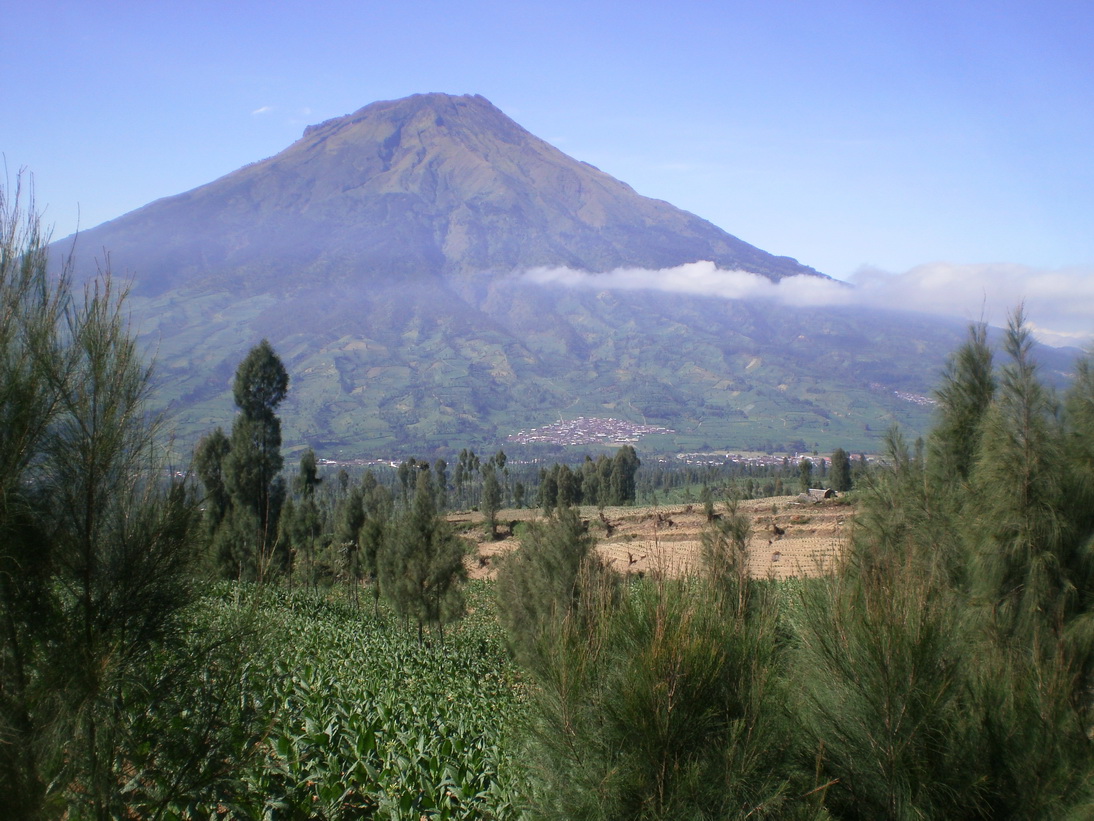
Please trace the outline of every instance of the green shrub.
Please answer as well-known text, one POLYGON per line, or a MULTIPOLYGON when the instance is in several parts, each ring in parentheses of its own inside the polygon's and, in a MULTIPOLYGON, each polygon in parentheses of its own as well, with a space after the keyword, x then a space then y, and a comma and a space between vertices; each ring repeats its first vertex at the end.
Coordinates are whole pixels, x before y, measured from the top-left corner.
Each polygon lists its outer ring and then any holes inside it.
POLYGON ((638 580, 622 597, 600 597, 595 619, 569 619, 541 648, 544 660, 536 669, 528 732, 528 754, 534 816, 545 818, 651 819, 812 817, 812 804, 798 799, 808 791, 793 773, 793 747, 785 709, 786 697, 774 602, 750 582, 744 592, 706 578, 638 580))

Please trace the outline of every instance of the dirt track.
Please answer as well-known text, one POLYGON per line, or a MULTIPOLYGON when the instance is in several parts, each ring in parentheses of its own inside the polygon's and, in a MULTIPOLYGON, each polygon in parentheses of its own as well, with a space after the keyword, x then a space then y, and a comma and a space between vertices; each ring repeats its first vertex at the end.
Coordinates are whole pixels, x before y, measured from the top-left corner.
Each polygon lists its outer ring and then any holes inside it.
MULTIPOLYGON (((752 533, 749 543, 749 567, 754 576, 780 578, 820 574, 831 570, 849 536, 853 507, 833 501, 810 503, 793 496, 743 501, 739 507, 752 518, 752 533)), ((581 517, 590 523, 590 530, 598 539, 598 550, 616 570, 632 573, 658 571, 673 575, 685 572, 698 561, 701 535, 706 523, 701 504, 652 507, 610 507, 603 510, 611 533, 594 507, 581 507, 581 517)), ((507 536, 495 542, 482 541, 481 513, 461 513, 447 517, 457 526, 475 527, 467 536, 477 539, 477 554, 467 562, 472 578, 491 577, 495 571, 497 557, 519 546, 519 539, 507 536)), ((506 534, 510 523, 542 518, 541 510, 506 510, 498 513, 499 533, 506 534)))

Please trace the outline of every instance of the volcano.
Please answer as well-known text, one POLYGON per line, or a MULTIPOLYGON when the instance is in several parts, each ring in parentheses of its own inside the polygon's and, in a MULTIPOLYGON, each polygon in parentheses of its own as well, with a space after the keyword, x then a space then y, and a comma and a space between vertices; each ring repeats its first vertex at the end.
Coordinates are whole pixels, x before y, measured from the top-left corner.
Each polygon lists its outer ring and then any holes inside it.
POLYGON ((215 287, 254 294, 293 291, 305 282, 382 282, 488 273, 501 274, 543 266, 561 266, 598 273, 622 267, 661 269, 701 260, 778 279, 789 275, 818 273, 789 258, 771 255, 670 204, 638 195, 627 184, 567 155, 526 131, 482 97, 422 94, 399 100, 374 103, 352 114, 308 127, 301 138, 282 152, 184 194, 160 200, 82 234, 80 246, 110 249, 113 264, 133 273, 138 293, 150 295, 181 287, 215 287))
POLYGON ((142 342, 157 358, 159 393, 183 446, 232 418, 231 375, 250 347, 268 337, 290 371, 291 387, 282 414, 288 451, 311 447, 326 458, 448 455, 464 446, 489 451, 519 441, 518 433, 571 419, 612 419, 659 431, 638 445, 656 451, 833 448, 870 451, 893 422, 920 433, 930 418, 929 394, 945 357, 964 337, 960 324, 846 308, 792 309, 769 302, 615 287, 608 271, 640 269, 653 276, 698 261, 791 284, 824 275, 796 261, 755 248, 695 215, 649 197, 527 132, 481 96, 420 95, 369 105, 352 114, 309 127, 286 150, 184 194, 165 198, 79 235, 76 259, 92 271, 85 249, 107 249, 113 270, 133 282, 129 305, 142 342), (581 288, 523 275, 542 267, 581 271, 581 288))

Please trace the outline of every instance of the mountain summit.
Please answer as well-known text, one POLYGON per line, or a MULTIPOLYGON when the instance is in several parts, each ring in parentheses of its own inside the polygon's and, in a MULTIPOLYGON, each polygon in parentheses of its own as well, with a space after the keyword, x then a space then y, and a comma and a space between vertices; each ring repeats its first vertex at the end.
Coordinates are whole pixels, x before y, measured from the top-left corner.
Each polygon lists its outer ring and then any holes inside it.
POLYGON ((352 114, 308 127, 301 138, 284 151, 182 195, 165 198, 84 233, 80 243, 111 250, 115 267, 135 275, 139 293, 152 294, 181 286, 220 287, 252 293, 279 292, 301 281, 363 280, 510 272, 541 266, 564 266, 598 273, 621 267, 659 269, 701 260, 778 279, 788 275, 818 273, 790 258, 773 256, 670 204, 638 195, 628 186, 588 164, 573 159, 519 126, 483 97, 433 93, 374 103, 352 114))

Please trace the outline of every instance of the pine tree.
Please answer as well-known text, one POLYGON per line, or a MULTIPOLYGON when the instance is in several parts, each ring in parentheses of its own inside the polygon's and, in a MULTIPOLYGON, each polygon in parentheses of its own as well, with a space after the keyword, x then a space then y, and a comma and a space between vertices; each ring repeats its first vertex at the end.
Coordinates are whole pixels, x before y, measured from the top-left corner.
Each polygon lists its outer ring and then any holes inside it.
POLYGON ((896 432, 890 432, 885 468, 876 470, 865 485, 850 556, 839 576, 807 586, 794 668, 800 674, 802 726, 817 755, 818 771, 829 785, 825 807, 838 818, 912 817, 981 818, 1065 817, 1090 807, 1089 773, 1094 749, 1088 734, 1092 633, 1088 617, 1090 505, 1072 471, 1082 446, 1063 448, 1066 430, 1052 395, 1038 382, 1029 333, 1019 309, 1012 317, 1004 344, 1008 357, 996 380, 982 336, 975 331, 949 368, 942 394, 939 429, 932 432, 927 460, 919 442, 912 453, 896 432))
POLYGON ((703 507, 704 515, 708 523, 715 521, 715 512, 712 492, 708 484, 704 483, 701 488, 699 500, 703 507))
MULTIPOLYGON (((712 514, 708 519, 708 526, 701 535, 701 556, 706 576, 720 588, 744 596, 748 591, 748 549, 751 532, 751 522, 748 516, 740 511, 736 499, 729 499, 725 515, 716 518, 712 514)), ((736 616, 742 615, 745 604, 743 599, 737 603, 736 616)))
POLYGON ((577 478, 567 464, 555 464, 555 478, 557 489, 557 507, 561 509, 580 504, 580 486, 577 478))
POLYGON ((812 460, 807 457, 803 457, 799 462, 798 466, 799 476, 799 486, 802 493, 807 493, 812 486, 813 464, 812 460))
POLYGON ((278 538, 270 569, 278 572, 287 571, 292 578, 296 556, 303 556, 305 566, 305 583, 315 583, 314 565, 322 526, 322 520, 315 492, 324 480, 319 476, 315 452, 309 448, 301 456, 296 477, 293 482, 293 489, 299 500, 286 517, 284 510, 291 501, 291 497, 283 504, 281 518, 287 522, 287 530, 283 532, 279 526, 279 534, 287 538, 278 538))
POLYGON ((602 453, 598 457, 596 463, 596 470, 598 495, 595 503, 602 512, 604 507, 610 504, 614 504, 612 493, 611 479, 614 465, 612 460, 602 453))
POLYGON ((397 474, 399 485, 401 489, 402 503, 404 507, 408 504, 411 483, 414 472, 415 460, 411 459, 400 463, 397 469, 397 474))
POLYGON ((448 500, 447 485, 448 481, 447 472, 447 463, 444 459, 438 458, 434 463, 433 467, 434 473, 434 484, 437 494, 437 498, 436 502, 438 510, 445 511, 448 506, 448 500))
POLYGON ((203 500, 205 527, 211 536, 228 512, 230 505, 230 499, 223 476, 223 462, 230 449, 230 441, 219 426, 210 434, 202 438, 195 452, 194 469, 205 489, 205 496, 203 500))
POLYGON ((346 496, 339 500, 334 512, 334 546, 342 558, 346 581, 352 600, 356 603, 358 599, 359 582, 367 571, 361 556, 361 538, 366 519, 363 490, 359 485, 353 485, 346 496))
MULTIPOLYGON (((792 736, 787 725, 774 604, 749 588, 732 592, 703 578, 636 580, 625 593, 617 596, 602 575, 583 583, 581 598, 568 615, 548 609, 547 629, 535 638, 532 653, 517 653, 538 685, 529 692, 529 739, 524 761, 537 788, 531 798, 535 817, 666 819, 693 818, 786 819, 816 817, 807 801, 796 804, 792 797, 809 792, 808 787, 791 789, 792 736)), ((534 599, 518 589, 504 597, 517 602, 534 599)))
POLYGON ((365 520, 359 532, 360 560, 363 575, 367 576, 371 581, 374 603, 377 608, 381 591, 379 580, 379 568, 380 558, 388 548, 393 508, 393 498, 387 489, 379 483, 372 471, 366 471, 361 484, 365 520))
POLYGON ((932 475, 939 481, 953 483, 967 483, 972 471, 980 444, 984 417, 993 400, 996 388, 996 381, 993 372, 993 353, 987 342, 987 326, 981 323, 970 326, 968 339, 948 360, 942 376, 942 386, 935 392, 938 403, 937 421, 931 432, 929 450, 932 475))
POLYGON ((453 534, 445 521, 437 515, 430 471, 419 471, 412 506, 396 525, 391 539, 380 558, 380 585, 385 596, 399 614, 416 622, 420 642, 426 625, 437 626, 443 639, 443 624, 463 616, 463 584, 466 579, 463 541, 453 534))
POLYGON ((584 504, 593 505, 598 505, 600 492, 599 476, 597 472, 597 466, 590 456, 586 455, 580 471, 580 484, 581 496, 584 504))
POLYGON ((598 584, 597 579, 604 571, 595 554, 595 540, 583 526, 574 508, 560 508, 556 517, 544 522, 530 522, 522 533, 521 546, 502 561, 497 580, 499 615, 515 654, 526 665, 535 666, 539 660, 540 645, 546 635, 556 633, 566 618, 584 618, 575 612, 588 600, 589 586, 598 584))
POLYGON ((982 422, 984 445, 980 450, 972 476, 980 515, 973 536, 978 543, 978 589, 993 603, 996 625, 1006 636, 1020 632, 1032 638, 1036 630, 1050 629, 1062 617, 1072 586, 1067 576, 1066 547, 1073 537, 1070 521, 1064 516, 1063 451, 1055 400, 1039 382, 1032 354, 1032 338, 1020 307, 1011 317, 1004 343, 1009 360, 1002 368, 997 395, 982 422))
POLYGON ((507 466, 508 462, 508 458, 504 451, 499 449, 495 455, 490 460, 494 465, 499 474, 499 481, 501 488, 501 502, 503 506, 509 497, 509 479, 510 473, 507 466))
POLYGON ((609 484, 610 490, 610 504, 619 505, 633 504, 636 498, 636 483, 635 478, 637 471, 641 464, 634 448, 629 445, 624 445, 616 453, 612 460, 609 484))
POLYGON ((217 524, 215 540, 222 571, 227 576, 263 580, 271 569, 285 487, 279 475, 282 466, 280 421, 275 411, 287 392, 288 374, 267 341, 263 340, 239 365, 233 385, 233 394, 240 413, 235 420, 225 453, 219 431, 204 441, 199 450, 209 463, 207 473, 215 479, 212 486, 206 485, 206 494, 219 491, 217 481, 222 481, 230 503, 225 514, 217 524))
POLYGON ((106 272, 74 295, 66 263, 57 277, 48 272, 47 238, 32 210, 26 211, 0 187, 0 556, 0 815, 12 819, 67 816, 86 818, 150 817, 163 811, 149 795, 159 785, 173 783, 176 794, 196 794, 215 759, 228 753, 214 746, 201 713, 182 736, 169 723, 185 696, 202 713, 212 706, 198 684, 211 659, 186 629, 184 614, 194 595, 191 586, 198 505, 188 486, 168 472, 159 445, 163 422, 146 408, 153 382, 126 321, 125 296, 106 272))
POLYGON ((831 462, 832 462, 830 480, 832 489, 842 493, 851 490, 853 484, 850 457, 844 449, 838 448, 832 453, 831 462))
POLYGON ((540 481, 539 488, 539 497, 540 505, 545 516, 549 516, 558 505, 558 495, 557 464, 550 470, 540 469, 539 477, 540 481))
POLYGON ((840 575, 805 587, 793 664, 801 698, 796 707, 804 749, 815 756, 819 782, 827 785, 825 805, 836 819, 912 818, 984 818, 977 809, 984 802, 983 736, 978 734, 979 709, 965 686, 964 671, 973 647, 962 628, 964 601, 945 584, 942 576, 926 573, 913 555, 894 545, 880 555, 864 529, 847 566, 840 575))
POLYGON ((483 469, 483 479, 482 508, 485 520, 487 535, 490 540, 495 540, 497 536, 497 515, 501 502, 501 489, 497 479, 496 470, 492 464, 487 464, 483 469))

